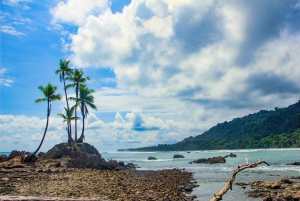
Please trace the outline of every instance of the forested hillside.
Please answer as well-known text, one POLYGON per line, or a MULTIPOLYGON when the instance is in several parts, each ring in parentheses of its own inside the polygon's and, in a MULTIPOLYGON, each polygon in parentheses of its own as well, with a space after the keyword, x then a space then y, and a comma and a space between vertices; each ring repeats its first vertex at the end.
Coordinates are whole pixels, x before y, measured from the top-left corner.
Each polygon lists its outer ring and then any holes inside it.
POLYGON ((194 137, 187 138, 182 141, 172 145, 162 144, 156 146, 133 149, 128 149, 134 151, 164 151, 187 150, 196 150, 219 149, 269 148, 287 148, 300 147, 300 100, 298 102, 285 108, 275 108, 275 110, 262 110, 256 113, 240 118, 236 118, 229 122, 220 123, 210 129, 202 134, 194 137))

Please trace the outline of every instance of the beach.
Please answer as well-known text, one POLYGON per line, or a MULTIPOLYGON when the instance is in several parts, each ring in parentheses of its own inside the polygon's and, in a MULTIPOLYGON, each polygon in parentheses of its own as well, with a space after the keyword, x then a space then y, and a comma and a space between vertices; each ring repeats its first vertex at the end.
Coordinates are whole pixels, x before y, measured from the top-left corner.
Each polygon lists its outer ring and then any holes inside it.
MULTIPOLYGON (((0 194, 2 200, 14 200, 12 199, 26 200, 42 199, 51 200, 107 200, 210 200, 216 192, 222 189, 230 178, 233 170, 239 165, 245 163, 244 153, 248 156, 250 163, 257 161, 261 157, 271 165, 269 167, 263 164, 255 168, 246 170, 238 174, 236 178, 232 189, 223 196, 223 200, 240 200, 242 199, 246 201, 263 200, 264 196, 261 192, 267 192, 262 187, 280 186, 277 191, 284 191, 288 183, 280 183, 281 178, 288 178, 292 182, 291 187, 299 185, 299 166, 285 165, 288 163, 299 160, 299 149, 274 149, 270 150, 222 150, 179 152, 104 152, 100 154, 106 161, 113 160, 136 164, 141 168, 127 170, 115 171, 101 170, 81 168, 71 168, 48 166, 42 163, 36 163, 36 167, 32 166, 19 168, 15 163, 15 168, 1 168, 0 180, 2 189, 0 194), (216 156, 220 155, 223 156, 233 153, 237 154, 237 158, 227 158, 226 163, 220 164, 189 164, 188 162, 198 158, 216 156), (173 154, 183 154, 184 158, 172 158, 173 154), (254 191, 261 193, 261 197, 257 197, 258 194, 248 194, 254 191), (151 161, 146 158, 153 156, 158 159, 151 161), (191 187, 187 192, 184 187, 191 187), (5 183, 5 192, 2 186, 5 183), (256 182, 251 185, 250 182, 256 182), (258 187, 261 189, 252 189, 258 187)), ((271 193, 275 189, 269 189, 271 193)))
MULTIPOLYGON (((118 171, 111 171, 88 169, 62 168, 51 169, 21 168, 16 168, 12 169, 0 169, 1 196, 7 196, 11 199, 17 196, 22 196, 30 200, 27 196, 48 199, 66 199, 103 200, 128 200, 128 201, 169 199, 170 200, 190 200, 185 194, 184 189, 190 182, 192 174, 188 172, 177 169, 156 171, 138 171, 134 170, 118 171)), ((5 200, 5 197, 0 198, 0 199, 5 200)))

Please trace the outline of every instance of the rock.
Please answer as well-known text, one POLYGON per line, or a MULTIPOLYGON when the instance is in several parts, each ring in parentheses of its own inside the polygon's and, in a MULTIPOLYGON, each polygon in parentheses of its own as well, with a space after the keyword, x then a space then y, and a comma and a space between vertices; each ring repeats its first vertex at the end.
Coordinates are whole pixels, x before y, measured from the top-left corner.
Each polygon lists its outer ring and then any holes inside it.
POLYGON ((197 163, 206 163, 210 164, 215 163, 225 163, 226 161, 224 157, 220 156, 216 157, 210 158, 205 159, 205 158, 200 159, 189 162, 190 164, 197 163))
POLYGON ((287 178, 281 178, 280 181, 282 183, 291 184, 294 183, 287 178))
POLYGON ((23 158, 24 158, 28 155, 32 155, 31 154, 30 152, 22 151, 13 150, 10 154, 9 157, 9 159, 16 158, 14 157, 21 156, 23 158))
POLYGON ((271 187, 273 189, 279 189, 281 186, 282 185, 278 182, 276 182, 272 184, 271 187))
POLYGON ((0 179, 2 180, 0 181, 9 181, 9 178, 5 177, 0 179))
POLYGON ((38 155, 38 157, 42 157, 46 155, 46 153, 44 152, 39 152, 38 155))
POLYGON ((149 155, 148 160, 157 160, 157 158, 155 157, 150 156, 149 155))
POLYGON ((293 182, 286 178, 281 178, 280 181, 260 181, 260 180, 248 183, 253 190, 247 192, 248 196, 256 198, 260 198, 258 197, 264 198, 265 201, 279 201, 288 200, 290 201, 300 199, 296 197, 299 195, 300 184, 298 183, 293 182))
POLYGON ((87 143, 76 143, 71 145, 68 143, 62 143, 56 145, 45 154, 42 155, 43 161, 40 163, 46 163, 50 167, 56 167, 79 168, 87 168, 105 170, 114 170, 116 171, 128 169, 124 163, 125 162, 118 162, 114 160, 107 161, 103 159, 101 155, 95 147, 87 143))
POLYGON ((31 154, 23 156, 22 155, 22 160, 25 162, 36 162, 38 159, 39 158, 35 155, 31 154))
POLYGON ((7 155, 1 154, 0 157, 0 162, 3 162, 8 160, 9 159, 7 155))
POLYGON ((132 169, 141 168, 141 167, 137 165, 132 163, 128 163, 126 166, 128 169, 132 169))
POLYGON ((236 185, 241 186, 241 188, 245 189, 248 184, 249 183, 241 182, 237 182, 233 183, 236 185))
POLYGON ((300 162, 295 162, 286 164, 287 165, 298 165, 296 166, 300 165, 300 162))
POLYGON ((175 158, 186 158, 184 156, 179 154, 176 154, 172 157, 175 158))
POLYGON ((228 158, 229 157, 234 158, 232 157, 237 157, 237 155, 232 153, 231 153, 228 155, 224 156, 224 158, 228 158))
POLYGON ((62 143, 56 145, 43 156, 44 158, 49 159, 59 159, 63 157, 75 158, 84 154, 89 155, 93 155, 97 156, 101 158, 101 155, 96 148, 91 145, 87 143, 80 143, 72 145, 69 145, 69 143, 62 143))
POLYGON ((184 188, 189 183, 192 173, 183 171, 178 169, 174 169, 151 171, 138 171, 134 170, 116 171, 110 171, 90 169, 66 168, 36 168, 31 171, 31 167, 26 173, 23 169, 5 170, 7 173, 0 173, 6 176, 0 177, 1 195, 9 196, 6 200, 10 200, 22 196, 21 200, 67 200, 88 200, 92 201, 101 200, 121 200, 126 201, 141 200, 172 201, 179 200, 191 201, 196 197, 191 195, 189 196, 186 195, 184 189, 176 188, 181 184, 184 188))

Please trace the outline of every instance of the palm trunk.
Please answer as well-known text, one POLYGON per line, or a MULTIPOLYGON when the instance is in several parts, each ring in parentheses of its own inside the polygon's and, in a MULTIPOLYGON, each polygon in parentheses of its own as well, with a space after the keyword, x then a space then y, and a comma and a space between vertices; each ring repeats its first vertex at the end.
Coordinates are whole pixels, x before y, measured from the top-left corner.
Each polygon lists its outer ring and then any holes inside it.
MULTIPOLYGON (((68 123, 68 141, 69 143, 73 142, 71 131, 71 123, 68 123)), ((64 87, 66 102, 68 111, 69 109, 68 99, 67 96, 67 92, 65 84, 65 79, 63 75, 63 79, 64 87)))
POLYGON ((81 135, 76 141, 76 142, 81 143, 83 142, 84 138, 84 133, 85 123, 85 119, 84 115, 82 115, 83 121, 82 131, 81 135))
POLYGON ((68 143, 70 144, 74 142, 72 136, 71 126, 71 122, 68 122, 69 131, 68 132, 68 143))
POLYGON ((79 91, 78 86, 77 84, 75 91, 76 89, 76 97, 75 112, 75 119, 76 117, 75 122, 75 142, 77 139, 77 107, 78 93, 78 89, 79 91))
POLYGON ((42 145, 45 138, 48 127, 50 114, 51 110, 51 104, 49 98, 48 100, 47 115, 47 119, 46 126, 42 140, 38 148, 37 149, 32 155, 36 155, 40 149, 42 145))

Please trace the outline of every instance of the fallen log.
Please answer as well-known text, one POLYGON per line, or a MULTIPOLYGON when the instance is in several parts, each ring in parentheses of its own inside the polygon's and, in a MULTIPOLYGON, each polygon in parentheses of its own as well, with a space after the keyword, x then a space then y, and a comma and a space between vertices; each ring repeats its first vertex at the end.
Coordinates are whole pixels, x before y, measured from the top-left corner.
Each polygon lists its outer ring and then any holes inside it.
POLYGON ((263 163, 269 166, 270 166, 267 162, 260 159, 259 160, 259 161, 252 164, 249 164, 249 161, 246 155, 244 155, 244 156, 246 160, 246 164, 240 165, 235 169, 232 171, 232 175, 231 178, 226 184, 224 188, 220 190, 217 194, 214 194, 214 197, 209 201, 217 201, 222 200, 222 196, 230 189, 232 190, 232 185, 234 181, 237 174, 238 173, 246 169, 250 168, 254 168, 263 163))

